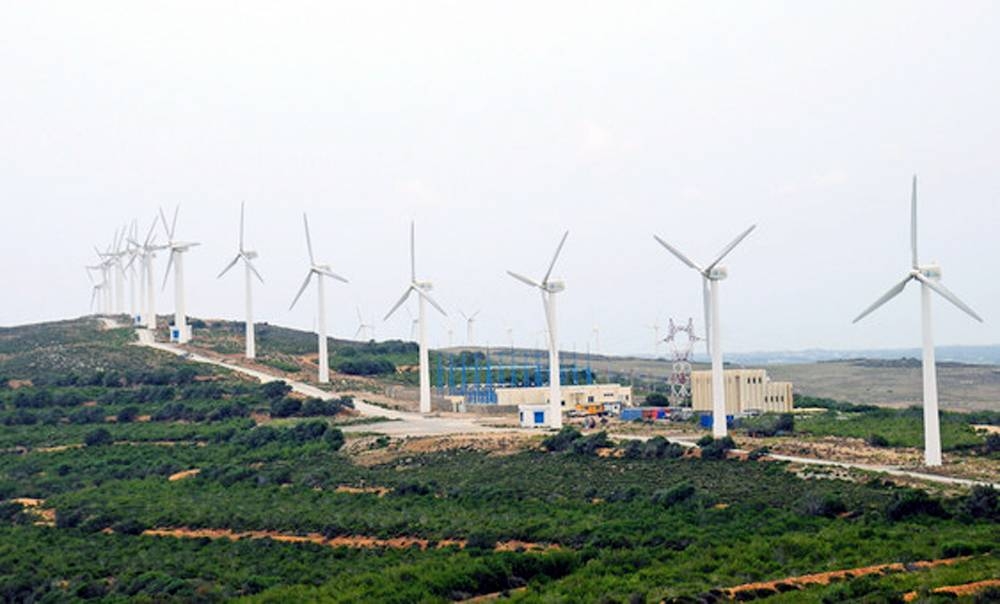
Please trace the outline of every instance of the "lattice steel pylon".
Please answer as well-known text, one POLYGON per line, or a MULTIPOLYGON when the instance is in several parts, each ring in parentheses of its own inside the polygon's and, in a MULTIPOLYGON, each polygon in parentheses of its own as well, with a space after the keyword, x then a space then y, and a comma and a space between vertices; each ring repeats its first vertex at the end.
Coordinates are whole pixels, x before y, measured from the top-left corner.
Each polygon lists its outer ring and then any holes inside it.
POLYGON ((663 341, 669 344, 672 358, 672 372, 668 380, 669 391, 668 398, 671 406, 680 406, 689 401, 691 396, 690 381, 692 367, 690 361, 695 343, 701 340, 695 333, 693 318, 689 318, 686 324, 679 326, 670 318, 667 334, 663 341), (687 337, 677 337, 681 334, 686 334, 687 337))

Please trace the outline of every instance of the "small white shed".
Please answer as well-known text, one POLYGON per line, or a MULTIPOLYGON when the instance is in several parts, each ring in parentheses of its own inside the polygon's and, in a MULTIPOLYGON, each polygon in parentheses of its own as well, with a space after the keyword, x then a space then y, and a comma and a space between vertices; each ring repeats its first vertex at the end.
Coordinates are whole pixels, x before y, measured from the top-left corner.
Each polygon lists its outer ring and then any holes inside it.
POLYGON ((518 405, 520 426, 529 428, 544 427, 548 426, 548 418, 550 411, 550 405, 518 405))

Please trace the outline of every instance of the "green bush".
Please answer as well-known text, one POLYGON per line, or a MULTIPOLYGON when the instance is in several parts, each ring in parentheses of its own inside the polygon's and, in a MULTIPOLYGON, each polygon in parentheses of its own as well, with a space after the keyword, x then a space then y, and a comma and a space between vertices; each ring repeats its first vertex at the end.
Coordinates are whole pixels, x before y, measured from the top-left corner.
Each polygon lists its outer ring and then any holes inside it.
POLYGON ((87 447, 93 447, 107 445, 111 444, 113 442, 113 438, 111 434, 107 429, 99 428, 99 429, 89 432, 85 437, 84 441, 87 447))
POLYGON ((709 436, 706 442, 704 438, 698 441, 700 446, 702 459, 713 460, 725 459, 728 451, 735 448, 735 443, 730 436, 726 436, 720 439, 715 439, 709 436))
POLYGON ((976 485, 964 499, 961 506, 962 510, 970 516, 974 518, 1000 520, 1000 499, 996 490, 990 486, 976 485))
POLYGON ((556 434, 545 438, 541 443, 543 448, 550 452, 559 452, 569 450, 578 439, 582 438, 582 434, 575 428, 571 426, 565 426, 556 434))
POLYGON ((882 448, 889 447, 890 445, 889 441, 883 436, 878 434, 870 434, 865 440, 866 444, 873 447, 882 448))
POLYGON ((666 507, 670 507, 676 504, 687 500, 694 496, 696 491, 695 487, 691 484, 685 482, 673 487, 665 489, 660 489, 654 492, 652 498, 652 503, 666 507))
POLYGON ((891 522, 897 522, 918 515, 925 515, 938 518, 945 518, 949 516, 939 501, 930 497, 925 491, 908 489, 903 492, 897 494, 889 503, 885 511, 886 518, 891 522))

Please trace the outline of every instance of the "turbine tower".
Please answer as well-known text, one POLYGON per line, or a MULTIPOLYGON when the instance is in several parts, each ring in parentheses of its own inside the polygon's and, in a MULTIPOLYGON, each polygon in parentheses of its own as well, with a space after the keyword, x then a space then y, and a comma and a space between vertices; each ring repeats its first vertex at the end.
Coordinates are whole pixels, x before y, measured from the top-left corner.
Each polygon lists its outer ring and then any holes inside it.
POLYGON ((355 338, 361 337, 365 341, 372 341, 375 339, 374 324, 366 323, 363 317, 360 307, 356 307, 358 322, 358 328, 355 334, 355 338))
POLYGON ((325 264, 318 264, 315 259, 312 246, 307 216, 304 212, 303 218, 307 247, 309 255, 310 267, 304 282, 290 305, 289 310, 293 308, 309 284, 314 274, 317 279, 318 311, 317 318, 318 352, 318 383, 329 383, 329 371, 328 350, 325 305, 324 277, 329 277, 347 284, 347 279, 332 272, 330 266, 325 264))
POLYGON ((482 310, 477 310, 470 315, 466 315, 462 310, 459 310, 459 314, 465 319, 467 327, 467 340, 466 345, 470 347, 474 345, 474 324, 477 316, 482 310))
POLYGON ((940 266, 934 263, 920 265, 918 258, 917 235, 917 180, 914 174, 912 182, 911 211, 911 268, 904 278, 853 320, 856 323, 902 292, 908 283, 913 280, 921 282, 922 339, 923 343, 922 371, 923 383, 923 411, 925 446, 925 466, 938 466, 942 465, 935 353, 933 339, 931 305, 931 292, 935 292, 977 321, 984 321, 978 314, 940 283, 942 273, 940 266))
POLYGON ((549 426, 556 429, 562 428, 562 406, 559 357, 556 315, 556 294, 565 290, 565 283, 557 280, 549 281, 556 262, 570 232, 566 230, 553 256, 547 271, 540 283, 521 275, 508 270, 508 274, 522 282, 541 291, 542 299, 545 312, 548 336, 549 360, 550 403, 549 426))
POLYGON ((169 226, 161 206, 160 211, 160 217, 168 239, 166 248, 170 250, 168 262, 164 275, 163 286, 164 290, 172 267, 174 268, 175 316, 171 339, 181 344, 188 342, 190 338, 190 329, 186 322, 183 261, 184 254, 192 248, 200 244, 196 242, 182 242, 175 240, 176 228, 179 208, 179 204, 175 209, 172 222, 169 226))
POLYGON ((417 281, 415 266, 415 226, 411 221, 410 238, 411 279, 409 285, 401 297, 385 316, 383 320, 387 320, 396 310, 406 302, 411 293, 416 293, 418 297, 419 351, 419 374, 420 380, 419 397, 420 413, 431 413, 430 388, 429 359, 427 344, 426 302, 430 304, 444 316, 448 316, 444 309, 428 294, 432 289, 432 283, 417 281))
POLYGON ((696 264, 658 236, 654 235, 655 240, 689 267, 697 271, 702 275, 703 285, 703 301, 706 318, 706 331, 710 343, 709 348, 712 361, 713 434, 713 438, 721 438, 727 435, 724 371, 721 344, 721 336, 718 286, 720 281, 726 278, 729 272, 719 263, 757 227, 752 225, 726 246, 710 264, 703 268, 696 264))
POLYGON ((244 262, 245 282, 245 308, 246 312, 245 323, 245 358, 254 359, 256 355, 255 340, 255 328, 253 320, 252 299, 252 274, 263 284, 263 280, 260 274, 252 262, 259 254, 255 251, 245 249, 244 240, 245 202, 241 202, 240 223, 238 246, 238 252, 231 262, 220 272, 217 278, 220 278, 241 260, 244 262))

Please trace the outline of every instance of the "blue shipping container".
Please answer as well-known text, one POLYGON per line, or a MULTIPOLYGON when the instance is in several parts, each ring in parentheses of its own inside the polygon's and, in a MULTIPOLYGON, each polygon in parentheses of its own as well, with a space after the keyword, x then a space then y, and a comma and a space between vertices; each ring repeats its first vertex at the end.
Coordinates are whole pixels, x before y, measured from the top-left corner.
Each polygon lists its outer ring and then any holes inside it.
POLYGON ((637 408, 622 408, 620 417, 622 421, 633 421, 642 419, 642 410, 637 408))

